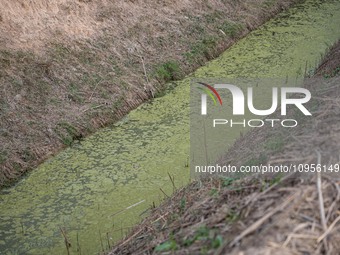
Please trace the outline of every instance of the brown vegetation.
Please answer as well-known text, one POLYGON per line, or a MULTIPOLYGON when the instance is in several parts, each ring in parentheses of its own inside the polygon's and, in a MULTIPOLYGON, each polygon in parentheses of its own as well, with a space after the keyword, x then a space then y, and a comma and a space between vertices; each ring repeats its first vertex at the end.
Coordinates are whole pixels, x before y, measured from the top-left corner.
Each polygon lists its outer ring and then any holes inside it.
POLYGON ((51 1, 41 0, 28 2, 23 0, 13 1, 0 0, 0 85, 0 186, 7 185, 19 177, 55 152, 99 128, 115 121, 146 100, 164 90, 166 82, 179 78, 216 56, 233 42, 235 38, 242 36, 297 0, 224 1, 220 0, 208 1, 97 1, 63 0, 51 1))

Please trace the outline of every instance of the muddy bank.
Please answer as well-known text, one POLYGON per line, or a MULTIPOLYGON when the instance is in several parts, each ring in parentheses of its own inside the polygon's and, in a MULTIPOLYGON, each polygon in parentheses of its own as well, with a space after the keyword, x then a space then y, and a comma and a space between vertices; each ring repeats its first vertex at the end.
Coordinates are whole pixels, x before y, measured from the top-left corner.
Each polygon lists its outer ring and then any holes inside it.
POLYGON ((30 4, 8 3, 1 3, 0 21, 3 28, 0 34, 0 127, 0 186, 8 185, 22 175, 65 146, 69 146, 99 128, 114 122, 121 118, 128 112, 150 98, 160 96, 172 84, 166 82, 177 79, 218 55, 238 38, 257 27, 274 15, 298 1, 293 0, 279 1, 270 0, 233 2, 219 1, 206 2, 196 1, 186 2, 176 1, 157 3, 153 1, 135 2, 118 1, 114 3, 86 1, 71 3, 60 0, 49 4, 39 1, 30 4))

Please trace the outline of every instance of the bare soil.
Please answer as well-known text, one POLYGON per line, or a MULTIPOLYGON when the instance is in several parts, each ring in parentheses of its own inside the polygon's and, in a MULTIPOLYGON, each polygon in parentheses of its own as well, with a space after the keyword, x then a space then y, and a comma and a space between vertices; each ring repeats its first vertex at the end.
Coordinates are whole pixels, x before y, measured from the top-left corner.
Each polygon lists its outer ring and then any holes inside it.
POLYGON ((0 0, 0 134, 0 186, 9 185, 25 173, 64 147, 68 146, 99 128, 114 122, 146 100, 161 95, 166 88, 167 82, 178 79, 218 55, 235 41, 263 23, 271 17, 300 0, 197 1, 126 1, 58 0, 54 1, 40 0, 27 2, 22 0, 14 1, 0 0))
MULTIPOLYGON (((198 180, 186 187, 179 190, 159 207, 151 209, 151 214, 123 240, 117 244, 109 254, 236 254, 240 255, 267 254, 340 254, 340 172, 331 174, 299 173, 284 175, 249 175, 244 177, 222 176, 198 180)), ((312 117, 306 117, 293 110, 287 115, 296 119, 300 122, 298 127, 290 130, 265 128, 254 129, 239 139, 219 163, 237 165, 324 164, 328 166, 340 163, 340 129, 338 124, 340 120, 340 77, 336 71, 340 66, 339 50, 340 42, 330 50, 314 77, 305 84, 313 95, 308 107, 312 112, 312 117)))

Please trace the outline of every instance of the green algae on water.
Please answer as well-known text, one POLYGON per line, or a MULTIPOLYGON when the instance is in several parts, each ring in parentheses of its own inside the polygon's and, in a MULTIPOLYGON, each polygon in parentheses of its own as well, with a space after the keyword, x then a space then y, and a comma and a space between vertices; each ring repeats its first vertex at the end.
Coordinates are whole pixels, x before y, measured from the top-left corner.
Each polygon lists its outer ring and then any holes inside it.
MULTIPOLYGON (((143 214, 154 202, 159 203, 163 196, 159 188, 170 195, 173 189, 167 173, 174 175, 177 188, 189 182, 189 169, 187 165, 189 153, 189 89, 191 77, 187 77, 166 95, 143 105, 128 115, 123 122, 101 130, 57 155, 44 163, 14 187, 3 191, 0 196, 0 254, 67 254, 60 228, 64 230, 71 244, 71 254, 84 254, 95 254, 106 249, 138 222, 143 214)), ((192 77, 300 77, 312 71, 330 45, 340 38, 340 2, 309 0, 281 14, 241 40, 220 56, 195 72, 192 77)))

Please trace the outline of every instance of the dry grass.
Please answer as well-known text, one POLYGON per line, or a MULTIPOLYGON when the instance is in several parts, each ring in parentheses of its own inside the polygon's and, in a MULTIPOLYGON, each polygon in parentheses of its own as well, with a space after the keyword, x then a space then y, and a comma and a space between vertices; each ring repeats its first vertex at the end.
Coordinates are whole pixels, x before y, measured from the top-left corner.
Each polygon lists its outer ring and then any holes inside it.
POLYGON ((297 0, 274 1, 270 0, 224 1, 220 0, 204 1, 95 1, 58 0, 54 1, 16 1, 0 0, 0 89, 0 186, 6 185, 63 147, 103 126, 114 122, 146 100, 163 92, 167 81, 179 78, 216 56, 239 38, 297 0))
POLYGON ((118 244, 109 254, 233 254, 237 255, 270 254, 338 254, 340 231, 338 223, 340 214, 339 215, 340 181, 324 178, 321 185, 322 193, 325 199, 323 205, 327 216, 326 229, 322 228, 318 199, 318 192, 315 179, 301 179, 297 176, 290 176, 293 178, 277 181, 273 186, 271 178, 264 180, 257 178, 248 178, 241 180, 236 180, 226 187, 224 179, 215 179, 192 183, 189 187, 178 191, 172 198, 167 200, 160 208, 154 209, 149 217, 136 227, 132 234, 118 244), (171 244, 169 247, 163 244, 171 244))
MULTIPOLYGON (((54 1, 40 0, 27 2, 22 0, 15 1, 1 0, 0 21, 2 26, 1 37, 1 45, 6 49, 29 49, 38 52, 45 51, 46 43, 56 40, 72 43, 81 40, 95 38, 103 35, 107 29, 111 30, 117 36, 121 35, 136 27, 140 27, 146 29, 150 35, 157 37, 174 32, 181 34, 180 22, 186 17, 180 17, 181 12, 192 12, 194 8, 195 10, 192 14, 196 16, 206 14, 207 8, 218 10, 219 8, 226 9, 226 5, 221 1, 211 1, 208 5, 199 1, 163 1, 159 2, 151 1, 114 1, 102 0, 98 1, 86 0, 58 0, 54 1), (114 32, 111 28, 114 27, 114 32), (168 24, 166 27, 164 23, 168 24)), ((139 46, 137 41, 130 41, 130 47, 139 46)), ((241 5, 239 11, 240 16, 243 14, 241 5)))
POLYGON ((96 10, 99 4, 88 1, 88 3, 80 1, 72 1, 64 0, 50 1, 46 0, 30 1, 31 2, 20 0, 16 1, 0 0, 1 9, 0 13, 2 29, 1 34, 1 40, 4 44, 5 48, 24 49, 34 49, 38 51, 44 50, 44 43, 51 40, 52 37, 59 36, 69 40, 75 40, 94 37, 101 28, 101 23, 94 20, 96 10))

